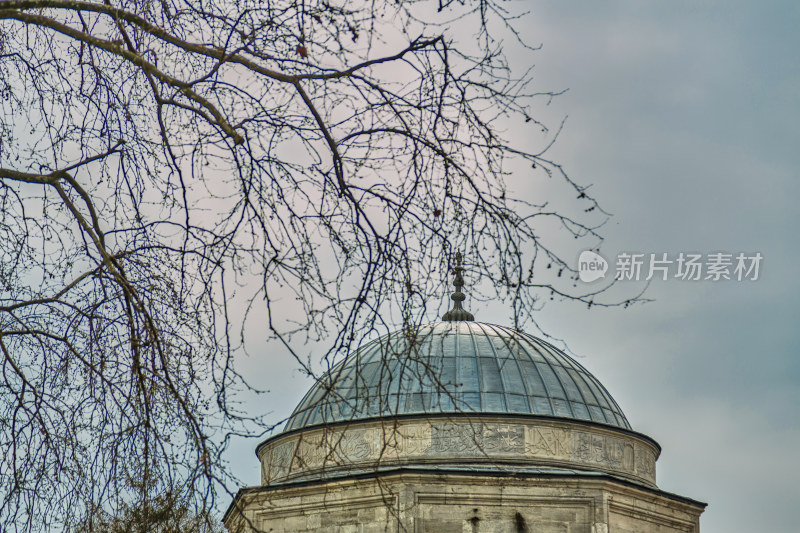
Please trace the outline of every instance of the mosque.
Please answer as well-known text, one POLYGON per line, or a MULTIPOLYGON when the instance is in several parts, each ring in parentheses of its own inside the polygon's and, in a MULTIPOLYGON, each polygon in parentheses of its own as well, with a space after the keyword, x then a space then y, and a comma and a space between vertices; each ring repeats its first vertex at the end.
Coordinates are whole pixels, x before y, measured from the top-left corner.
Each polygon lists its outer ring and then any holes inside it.
POLYGON ((699 518, 706 504, 658 489, 655 464, 661 449, 655 440, 633 430, 619 406, 601 383, 578 362, 545 341, 507 327, 478 322, 463 307, 460 255, 455 270, 454 306, 437 322, 392 333, 364 345, 326 373, 308 392, 287 421, 284 430, 261 443, 255 450, 261 466, 261 485, 240 490, 223 518, 230 533, 273 532, 376 533, 394 532, 433 533, 647 533, 699 532, 699 518))

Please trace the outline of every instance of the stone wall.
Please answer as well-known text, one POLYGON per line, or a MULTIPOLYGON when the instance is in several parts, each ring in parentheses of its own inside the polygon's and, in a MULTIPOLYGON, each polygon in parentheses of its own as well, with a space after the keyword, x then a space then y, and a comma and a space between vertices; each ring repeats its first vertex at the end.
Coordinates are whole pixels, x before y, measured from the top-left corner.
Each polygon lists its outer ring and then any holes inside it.
POLYGON ((260 447, 258 453, 262 467, 262 483, 266 485, 293 479, 328 475, 336 472, 414 464, 510 464, 563 467, 603 471, 655 486, 655 463, 660 450, 653 441, 643 436, 608 426, 542 418, 469 417, 463 416, 354 423, 304 431, 275 438, 260 447))
POLYGON ((263 488, 239 496, 225 524, 234 533, 252 532, 393 533, 658 533, 698 532, 703 504, 611 478, 597 479, 581 476, 511 478, 507 477, 460 475, 456 476, 418 473, 400 473, 368 479, 313 483, 295 487, 263 488))

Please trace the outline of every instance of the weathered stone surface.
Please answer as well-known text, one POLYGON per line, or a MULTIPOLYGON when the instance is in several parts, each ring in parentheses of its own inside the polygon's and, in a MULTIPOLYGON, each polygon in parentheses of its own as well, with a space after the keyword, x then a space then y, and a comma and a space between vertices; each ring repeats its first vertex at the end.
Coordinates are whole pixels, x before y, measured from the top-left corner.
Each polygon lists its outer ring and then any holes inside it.
POLYGON ((591 469, 616 474, 655 486, 655 464, 659 451, 655 443, 641 435, 605 426, 542 418, 450 417, 367 422, 334 426, 287 435, 268 442, 258 450, 262 465, 262 482, 266 484, 341 470, 382 467, 419 462, 441 464, 473 462, 480 464, 500 460, 524 464, 591 469))
POLYGON ((542 477, 514 478, 494 476, 439 475, 432 473, 399 473, 367 479, 320 482, 307 485, 262 488, 239 496, 225 524, 232 533, 259 531, 269 532, 378 533, 404 531, 418 533, 511 533, 530 532, 559 533, 656 533, 699 532, 698 518, 705 505, 641 486, 609 478, 595 479, 567 476, 560 478, 542 477))

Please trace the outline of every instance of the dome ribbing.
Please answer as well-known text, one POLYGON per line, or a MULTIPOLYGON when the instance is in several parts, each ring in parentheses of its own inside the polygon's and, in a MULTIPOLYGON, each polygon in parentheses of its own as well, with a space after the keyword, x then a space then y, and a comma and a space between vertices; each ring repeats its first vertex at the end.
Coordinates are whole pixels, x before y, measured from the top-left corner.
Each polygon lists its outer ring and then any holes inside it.
POLYGON ((322 377, 309 391, 286 422, 285 431, 338 422, 416 414, 522 414, 588 421, 628 429, 630 425, 619 407, 602 384, 576 361, 545 341, 505 327, 470 321, 440 322, 422 326, 412 335, 405 331, 398 331, 370 342, 351 354, 322 377))

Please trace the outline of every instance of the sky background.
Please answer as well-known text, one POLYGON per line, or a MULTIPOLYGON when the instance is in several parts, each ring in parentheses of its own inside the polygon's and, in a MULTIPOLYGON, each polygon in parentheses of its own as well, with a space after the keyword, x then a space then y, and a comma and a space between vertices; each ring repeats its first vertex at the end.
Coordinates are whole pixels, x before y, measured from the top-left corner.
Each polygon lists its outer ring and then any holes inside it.
MULTIPOLYGON (((570 89, 543 112, 550 124, 568 116, 563 132, 549 154, 578 182, 589 185, 603 207, 615 215, 605 229, 601 253, 612 262, 618 252, 665 253, 759 252, 763 255, 758 281, 655 281, 645 295, 655 301, 628 309, 597 310, 566 302, 546 305, 536 320, 547 333, 568 341, 569 347, 614 396, 635 429, 656 439, 663 449, 657 472, 660 489, 710 503, 700 522, 703 533, 797 532, 796 508, 800 500, 800 244, 799 180, 800 152, 800 3, 792 1, 573 1, 527 2, 533 13, 521 27, 527 41, 544 46, 533 56, 538 90, 570 89)), ((269 367, 254 363, 252 370, 265 372, 266 401, 277 419, 287 416, 311 384, 292 369, 292 363, 272 360, 269 367)), ((258 464, 253 452, 256 441, 234 443, 231 467, 248 484, 258 484, 258 464)), ((506 323, 505 317, 466 302, 480 321, 506 323)))
POLYGON ((602 205, 614 214, 601 249, 609 259, 619 251, 662 252, 759 252, 764 256, 759 281, 697 282, 674 280, 653 282, 646 295, 656 301, 626 310, 588 311, 564 304, 542 310, 541 327, 565 339, 617 399, 634 428, 655 438, 663 447, 657 473, 660 488, 710 503, 700 522, 702 532, 797 532, 796 506, 800 501, 800 349, 799 274, 800 182, 800 145, 800 4, 793 2, 716 2, 571 1, 534 3, 530 31, 544 44, 536 64, 541 83, 570 89, 552 105, 568 116, 565 129, 550 155, 580 180, 591 184, 602 205))

